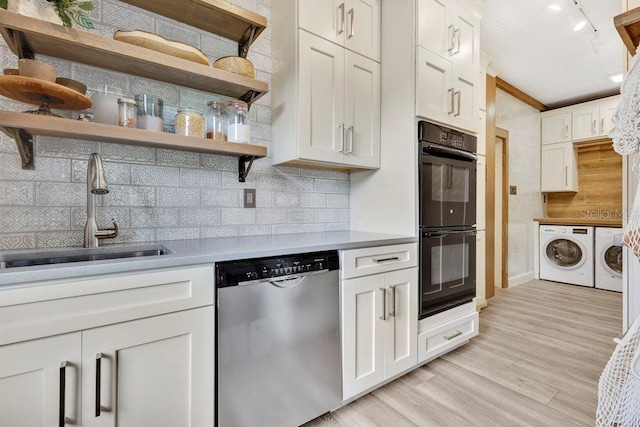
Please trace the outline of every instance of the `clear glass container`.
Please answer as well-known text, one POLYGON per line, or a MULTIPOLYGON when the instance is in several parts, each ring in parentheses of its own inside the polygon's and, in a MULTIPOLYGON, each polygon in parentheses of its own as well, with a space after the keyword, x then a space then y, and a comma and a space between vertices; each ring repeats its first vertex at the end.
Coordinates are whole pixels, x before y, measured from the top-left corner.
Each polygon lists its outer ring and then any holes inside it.
POLYGON ((238 100, 234 100, 229 103, 228 111, 229 115, 229 122, 227 134, 227 138, 229 142, 248 143, 250 142, 250 125, 248 115, 248 106, 245 102, 238 100))
POLYGON ((179 108, 176 115, 174 124, 175 134, 196 137, 205 137, 205 120, 203 115, 197 110, 190 108, 179 108))
POLYGON ((99 93, 96 93, 91 96, 93 113, 95 122, 114 125, 119 125, 119 118, 118 99, 123 97, 124 93, 123 90, 115 86, 105 85, 103 91, 99 93))
POLYGON ((137 128, 161 132, 164 130, 163 113, 163 100, 154 96, 146 95, 135 95, 135 99, 137 106, 137 128))
POLYGON ((227 141, 228 120, 227 109, 227 105, 222 102, 211 101, 207 104, 209 108, 206 117, 206 137, 210 139, 221 141, 227 141))
POLYGON ((119 126, 131 128, 137 128, 137 110, 136 103, 134 99, 126 98, 119 98, 117 102, 118 104, 118 122, 119 126))

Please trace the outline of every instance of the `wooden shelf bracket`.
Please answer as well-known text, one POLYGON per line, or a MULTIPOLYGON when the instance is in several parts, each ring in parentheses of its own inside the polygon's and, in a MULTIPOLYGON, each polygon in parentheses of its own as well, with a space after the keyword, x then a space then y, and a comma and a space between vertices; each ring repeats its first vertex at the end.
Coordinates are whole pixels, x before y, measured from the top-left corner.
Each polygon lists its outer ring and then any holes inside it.
POLYGON ((22 160, 22 169, 27 170, 35 170, 35 157, 33 143, 33 136, 27 131, 21 128, 1 127, 0 129, 7 134, 7 135, 15 140, 16 144, 22 160))
POLYGON ((254 160, 256 159, 256 156, 239 156, 238 160, 239 182, 244 182, 250 170, 254 160), (248 161, 248 166, 247 164, 248 161))

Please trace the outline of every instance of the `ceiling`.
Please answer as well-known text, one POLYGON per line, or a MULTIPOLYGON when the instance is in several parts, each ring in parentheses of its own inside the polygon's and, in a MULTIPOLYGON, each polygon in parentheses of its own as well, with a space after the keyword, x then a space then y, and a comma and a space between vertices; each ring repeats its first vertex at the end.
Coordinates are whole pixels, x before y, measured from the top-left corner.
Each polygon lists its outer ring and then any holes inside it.
POLYGON ((619 84, 612 83, 607 76, 622 71, 624 46, 613 24, 613 17, 621 13, 621 0, 578 0, 597 31, 593 32, 588 25, 580 31, 574 31, 573 27, 581 15, 574 4, 574 0, 482 0, 487 10, 481 22, 481 49, 492 58, 491 65, 500 78, 550 108, 554 108, 602 96, 610 95, 619 91, 619 84), (549 5, 558 5, 563 9, 557 12, 549 9, 549 5))

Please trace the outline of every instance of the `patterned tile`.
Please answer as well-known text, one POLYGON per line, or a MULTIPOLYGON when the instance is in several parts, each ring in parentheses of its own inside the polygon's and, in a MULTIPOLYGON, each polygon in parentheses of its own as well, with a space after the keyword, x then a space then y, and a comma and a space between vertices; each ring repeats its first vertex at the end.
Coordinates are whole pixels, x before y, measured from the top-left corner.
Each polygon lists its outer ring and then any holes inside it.
POLYGON ((256 209, 232 208, 224 208, 221 210, 222 214, 221 225, 239 225, 256 224, 256 209))
POLYGON ((256 121, 262 123, 271 124, 272 120, 272 117, 271 108, 270 108, 263 106, 258 105, 253 108, 256 112, 256 121))
POLYGON ((196 188, 186 188, 182 187, 178 188, 172 187, 157 187, 157 206, 164 207, 196 207, 200 206, 200 190, 196 188))
POLYGON ((119 3, 114 3, 103 1, 102 4, 102 22, 123 29, 132 29, 141 30, 153 33, 155 29, 154 26, 154 21, 151 16, 151 14, 145 12, 140 9, 122 5, 119 3))
POLYGON ((350 222, 350 210, 348 209, 338 209, 337 214, 337 222, 348 223, 350 222))
POLYGON ((301 207, 318 208, 322 208, 327 207, 327 194, 305 193, 301 193, 301 207))
POLYGON ((180 182, 182 186, 188 187, 221 188, 221 173, 217 171, 190 169, 180 169, 180 182))
MULTIPOLYGON (((258 122, 254 122, 251 126, 251 136, 252 140, 261 141, 272 141, 272 131, 271 124, 262 123, 258 122)), ((261 143, 257 145, 262 145, 261 143)))
POLYGON ((240 182, 239 183, 237 169, 236 172, 220 172, 221 176, 220 188, 231 189, 256 188, 256 176, 252 169, 246 178, 245 182, 240 182))
POLYGON ((162 228, 156 230, 156 239, 159 241, 175 240, 190 239, 196 239, 200 238, 200 228, 162 228))
MULTIPOLYGON (((130 76, 126 74, 113 72, 98 68, 85 65, 78 64, 74 66, 74 74, 76 79, 81 81, 86 84, 88 88, 87 95, 90 96, 92 92, 104 93, 104 86, 109 85, 121 89, 123 93, 127 93, 129 85, 130 76)), ((109 38, 113 38, 113 28, 109 37, 109 38)))
POLYGON ((156 164, 177 167, 189 167, 198 168, 200 165, 200 154, 195 152, 161 149, 156 149, 156 164))
POLYGON ((23 170, 21 166, 21 161, 18 155, 4 154, 0 156, 0 180, 31 181, 40 181, 69 182, 71 175, 70 161, 66 159, 42 157, 36 158, 36 166, 35 170, 23 170))
POLYGON ((257 214, 256 218, 258 224, 278 224, 287 222, 287 210, 280 208, 257 208, 257 214))
POLYGON ((304 223, 305 221, 305 209, 289 209, 287 212, 287 223, 304 223))
POLYGON ((164 227, 177 227, 179 224, 179 208, 158 208, 147 207, 143 208, 131 208, 131 228, 141 228, 164 227))
POLYGON ((214 61, 219 58, 226 56, 234 56, 238 54, 238 45, 229 41, 216 36, 200 34, 201 49, 207 57, 214 61))
POLYGON ((323 179, 315 179, 315 191, 319 193, 337 193, 337 183, 335 180, 323 179))
POLYGON ((327 208, 349 208, 349 195, 341 195, 329 194, 325 197, 327 197, 327 208))
POLYGON ((314 192, 314 181, 312 178, 298 177, 288 177, 287 180, 286 191, 303 192, 303 193, 308 192, 314 192))
POLYGON ((249 50, 249 55, 248 53, 247 57, 254 65, 255 69, 270 73, 272 72, 272 63, 271 59, 265 55, 256 52, 252 50, 249 50))
MULTIPOLYGON (((86 186, 82 184, 68 183, 59 183, 41 182, 36 184, 36 200, 38 206, 85 206, 87 201, 86 197, 86 186)), ((94 196, 97 204, 102 196, 94 196)))
POLYGON ((180 169, 176 168, 156 166, 138 165, 131 165, 131 183, 137 185, 160 186, 180 186, 180 169))
POLYGON ((28 182, 0 181, 0 205, 5 206, 27 206, 34 205, 35 201, 34 183, 28 182))
POLYGON ((110 187, 110 193, 103 196, 102 206, 155 206, 155 195, 156 191, 155 187, 139 186, 114 185, 110 187))
MULTIPOLYGON (((129 184, 131 181, 131 165, 124 163, 104 162, 105 177, 109 185, 116 184, 129 184)), ((87 179, 87 172, 88 160, 72 160, 72 181, 86 183, 87 179)))
POLYGON ((241 207, 242 193, 238 190, 203 189, 201 191, 201 206, 235 207, 241 207))
POLYGON ((201 238, 213 238, 234 237, 239 235, 239 231, 237 227, 231 226, 221 226, 217 227, 204 227, 200 229, 201 238))
MULTIPOLYGON (((203 153, 201 156, 201 165, 206 168, 221 171, 229 171, 237 173, 238 169, 238 158, 236 157, 216 155, 215 154, 203 153)), ((255 165, 255 162, 253 167, 252 165, 252 172, 255 165)))
POLYGON ((348 181, 337 181, 337 193, 340 194, 350 194, 350 182, 348 181))
POLYGON ((36 239, 35 234, 0 234, 0 250, 32 249, 36 247, 36 239))
POLYGON ((337 219, 337 209, 314 209, 314 222, 323 222, 321 223, 335 222, 337 219))
POLYGON ((130 94, 151 95, 161 99, 162 99, 164 105, 170 104, 177 105, 179 101, 179 87, 177 86, 157 81, 141 78, 136 78, 131 81, 130 94))
POLYGON ((287 177, 283 176, 267 175, 259 175, 258 177, 257 190, 272 191, 276 192, 279 191, 285 191, 287 184, 287 177))
POLYGON ((273 207, 274 205, 274 197, 272 192, 262 191, 258 191, 260 192, 256 192, 256 207, 259 208, 273 207))
POLYGON ((79 231, 69 231, 65 232, 46 232, 36 233, 36 248, 42 248, 67 247, 82 247, 84 238, 83 232, 79 231))
POLYGON ((287 166, 281 165, 277 165, 272 167, 272 171, 273 175, 281 175, 300 176, 301 172, 300 173, 300 168, 296 167, 287 166))
POLYGON ((38 140, 35 151, 37 156, 45 156, 71 158, 79 158, 88 159, 91 153, 100 151, 98 142, 58 138, 39 137, 38 140))
POLYGON ((299 233, 300 231, 300 225, 292 224, 284 224, 280 225, 273 225, 272 228, 272 233, 275 234, 286 234, 299 233))
POLYGON ((106 143, 102 143, 102 154, 103 160, 108 161, 108 160, 132 163, 136 163, 151 164, 155 163, 155 149, 148 147, 133 146, 129 145, 106 143))
POLYGON ((269 225, 251 225, 247 226, 239 226, 239 236, 267 235, 272 234, 272 227, 269 225))
POLYGON ((300 200, 303 195, 296 193, 274 193, 274 207, 297 207, 301 206, 301 200, 300 200))
POLYGON ((327 224, 321 223, 317 223, 319 224, 301 224, 300 228, 300 232, 304 233, 315 232, 325 232, 327 224))
POLYGON ((333 222, 335 223, 327 223, 326 226, 326 231, 347 231, 351 228, 349 222, 342 223, 338 222, 333 222))
POLYGON ((156 24, 155 33, 167 39, 184 43, 192 46, 198 49, 199 47, 199 37, 196 32, 186 28, 186 26, 174 24, 168 20, 163 19, 159 19, 156 24))
POLYGON ((118 236, 114 239, 108 239, 104 240, 104 244, 119 243, 131 243, 152 242, 156 241, 156 229, 121 229, 118 236))
POLYGON ((187 227, 203 227, 220 225, 220 219, 221 217, 220 208, 182 208, 180 211, 180 225, 187 227))
POLYGON ((0 229, 4 233, 30 231, 65 230, 69 230, 70 220, 70 213, 69 208, 26 207, 0 207, 0 229))
MULTIPOLYGON (((112 220, 115 220, 121 229, 125 229, 130 228, 129 213, 129 208, 127 207, 120 208, 116 207, 97 207, 95 213, 97 225, 102 228, 112 227, 112 220)), ((71 209, 71 229, 75 230, 79 229, 83 230, 87 220, 85 207, 75 207, 71 209)))

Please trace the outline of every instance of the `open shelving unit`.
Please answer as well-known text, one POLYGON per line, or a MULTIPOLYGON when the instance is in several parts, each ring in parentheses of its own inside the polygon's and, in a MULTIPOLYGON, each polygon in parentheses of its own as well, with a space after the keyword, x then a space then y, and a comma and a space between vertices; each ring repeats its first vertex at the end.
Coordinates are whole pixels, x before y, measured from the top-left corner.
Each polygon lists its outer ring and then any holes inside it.
POLYGON ((640 8, 636 8, 614 17, 614 24, 627 49, 632 55, 636 55, 636 49, 640 40, 640 8))
MULTIPOLYGON (((268 83, 261 81, 97 35, 86 31, 69 28, 0 9, 0 33, 12 51, 20 58, 33 58, 36 53, 168 83, 243 100, 250 105, 268 92, 268 83)), ((67 119, 6 111, 0 111, 0 129, 16 140, 24 169, 34 168, 33 135, 52 136, 186 150, 235 156, 239 158, 239 178, 243 181, 254 159, 267 156, 265 147, 216 141, 107 125, 77 122, 67 119)), ((221 0, 184 0, 178 9, 170 0, 125 0, 126 2, 231 39, 239 43, 239 51, 245 55, 250 45, 266 26, 266 18, 221 0)))

